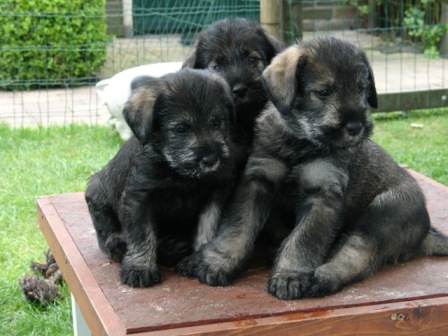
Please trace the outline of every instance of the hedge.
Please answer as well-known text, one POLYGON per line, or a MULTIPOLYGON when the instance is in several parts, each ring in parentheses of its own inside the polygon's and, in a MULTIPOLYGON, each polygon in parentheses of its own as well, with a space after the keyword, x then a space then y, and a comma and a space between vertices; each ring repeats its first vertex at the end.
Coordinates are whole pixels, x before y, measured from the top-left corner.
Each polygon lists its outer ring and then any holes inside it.
POLYGON ((105 10, 105 0, 2 0, 0 6, 0 26, 2 30, 0 37, 0 87, 5 89, 16 90, 40 87, 68 86, 92 82, 95 78, 95 71, 104 63, 106 56, 106 44, 108 40, 105 10))

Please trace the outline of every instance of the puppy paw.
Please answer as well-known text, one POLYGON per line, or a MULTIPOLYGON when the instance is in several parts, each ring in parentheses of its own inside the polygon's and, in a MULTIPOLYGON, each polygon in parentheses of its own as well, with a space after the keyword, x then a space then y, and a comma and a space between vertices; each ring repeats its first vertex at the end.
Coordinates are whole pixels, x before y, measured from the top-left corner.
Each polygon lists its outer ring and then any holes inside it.
POLYGON ((268 282, 268 292, 272 295, 282 300, 290 300, 302 298, 310 287, 311 286, 312 272, 279 272, 272 275, 268 282))
POLYGON ((203 283, 205 283, 211 286, 227 286, 231 284, 234 280, 234 276, 222 270, 213 268, 205 265, 198 267, 196 277, 203 283))
POLYGON ((234 275, 222 269, 221 266, 225 264, 225 261, 220 262, 215 259, 216 263, 208 263, 207 261, 200 252, 198 252, 181 260, 176 266, 176 270, 180 275, 187 276, 196 277, 201 282, 211 286, 226 286, 231 284, 234 279, 234 275))
POLYGON ((104 250, 110 259, 117 262, 121 262, 127 250, 127 246, 126 242, 122 238, 121 234, 117 233, 112 233, 108 238, 105 243, 104 250))
POLYGON ((322 267, 317 268, 315 272, 312 280, 312 284, 306 296, 321 297, 335 293, 341 290, 343 286, 342 282, 331 270, 327 270, 324 266, 320 266, 322 267))
POLYGON ((122 266, 120 271, 120 275, 122 283, 128 285, 132 287, 148 287, 160 283, 162 279, 159 271, 157 267, 144 269, 137 269, 132 267, 122 266))
POLYGON ((186 257, 180 260, 177 264, 175 268, 177 273, 182 276, 196 277, 196 269, 198 261, 195 259, 198 259, 197 253, 194 254, 186 257))

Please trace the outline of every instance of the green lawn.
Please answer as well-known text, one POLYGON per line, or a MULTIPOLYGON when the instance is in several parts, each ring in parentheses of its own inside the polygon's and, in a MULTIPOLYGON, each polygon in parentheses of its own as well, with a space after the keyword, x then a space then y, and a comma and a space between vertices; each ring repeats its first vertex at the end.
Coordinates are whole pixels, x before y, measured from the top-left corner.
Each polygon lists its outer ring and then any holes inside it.
MULTIPOLYGON (((122 143, 118 136, 110 132, 107 127, 72 126, 17 130, 13 130, 5 126, 0 126, 0 185, 2 186, 0 214, 0 282, 0 335, 68 335, 73 334, 69 293, 66 287, 62 287, 63 299, 45 308, 27 302, 20 290, 18 279, 26 273, 30 274, 29 265, 32 261, 44 261, 43 251, 48 247, 36 223, 35 196, 85 190, 87 177, 102 167, 116 152, 122 143)), ((375 128, 374 139, 380 144, 400 162, 444 184, 448 185, 448 109, 433 110, 428 113, 409 113, 405 116, 384 117, 380 116, 374 118, 375 128), (421 128, 411 127, 411 123, 423 124, 421 128)))
POLYGON ((405 114, 374 115, 374 134, 373 139, 384 148, 400 163, 405 164, 411 168, 445 185, 448 185, 448 109, 437 109, 439 110, 409 112, 405 114), (417 123, 418 128, 412 125, 417 123))
POLYGON ((0 126, 0 183, 2 190, 0 197, 0 267, 2 271, 0 275, 0 335, 73 335, 71 318, 70 297, 67 288, 62 288, 64 299, 45 308, 28 303, 22 294, 18 280, 26 273, 30 274, 29 266, 32 261, 45 261, 43 253, 48 247, 36 224, 35 196, 85 190, 87 176, 102 167, 117 151, 121 143, 116 135, 112 136, 107 128, 103 127, 72 126, 63 128, 12 130, 4 126, 0 126))

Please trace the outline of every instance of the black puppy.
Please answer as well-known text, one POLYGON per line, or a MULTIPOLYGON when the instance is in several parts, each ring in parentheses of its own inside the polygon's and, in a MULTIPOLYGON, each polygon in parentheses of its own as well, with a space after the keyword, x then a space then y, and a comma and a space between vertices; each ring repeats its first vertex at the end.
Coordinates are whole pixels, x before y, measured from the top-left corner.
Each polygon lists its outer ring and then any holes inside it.
POLYGON ((372 128, 369 107, 377 107, 377 96, 372 70, 364 52, 353 44, 337 38, 323 38, 299 43, 289 48, 275 58, 263 74, 265 85, 274 105, 266 109, 257 121, 257 135, 240 184, 230 205, 224 213, 217 236, 200 250, 179 263, 178 270, 181 274, 192 275, 211 285, 228 285, 241 270, 253 249, 255 240, 261 230, 274 222, 268 218, 275 216, 276 224, 283 222, 289 229, 279 249, 268 285, 268 291, 278 298, 289 299, 330 294, 373 273, 384 263, 408 260, 414 256, 448 255, 448 239, 431 227, 423 193, 411 175, 397 165, 389 155, 369 138, 372 128))
POLYGON ((112 260, 121 262, 121 279, 123 283, 137 287, 146 287, 160 282, 161 278, 156 262, 174 264, 182 257, 209 241, 216 231, 222 208, 233 187, 234 174, 232 148, 229 131, 230 123, 234 117, 234 103, 229 87, 223 79, 208 71, 185 69, 176 73, 166 75, 160 78, 140 77, 132 82, 132 93, 124 109, 123 113, 135 136, 128 140, 109 163, 100 171, 91 177, 85 196, 97 235, 99 246, 112 260))
POLYGON ((220 75, 229 83, 236 105, 236 112, 237 116, 236 123, 232 136, 241 151, 241 155, 246 156, 253 140, 255 119, 266 105, 268 99, 261 82, 261 75, 264 69, 268 66, 275 55, 286 47, 284 43, 265 33, 259 23, 242 18, 228 18, 215 22, 199 34, 192 53, 182 66, 199 69, 210 69, 220 75))

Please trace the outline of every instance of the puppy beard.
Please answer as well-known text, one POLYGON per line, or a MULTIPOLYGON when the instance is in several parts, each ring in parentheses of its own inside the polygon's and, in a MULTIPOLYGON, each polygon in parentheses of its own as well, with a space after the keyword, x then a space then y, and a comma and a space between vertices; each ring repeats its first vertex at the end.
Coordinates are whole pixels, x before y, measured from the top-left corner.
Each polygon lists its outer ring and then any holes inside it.
POLYGON ((321 141, 329 144, 333 147, 340 148, 344 148, 355 147, 363 141, 370 137, 373 127, 370 117, 368 117, 360 121, 351 121, 339 124, 335 126, 322 125, 318 125, 317 127, 318 131, 319 129, 321 141))
POLYGON ((361 132, 356 135, 352 135, 346 130, 341 128, 333 130, 333 134, 327 131, 324 133, 329 134, 329 141, 334 147, 341 148, 347 148, 356 146, 368 138, 371 132, 365 127, 363 127, 361 132))
POLYGON ((327 115, 320 119, 311 119, 297 111, 295 120, 292 123, 288 122, 289 126, 297 138, 305 138, 315 144, 324 148, 348 148, 356 146, 365 140, 371 135, 373 127, 370 117, 367 117, 361 121, 356 121, 342 122, 327 115))
POLYGON ((261 81, 255 80, 247 84, 248 88, 244 95, 233 94, 234 101, 236 106, 236 117, 232 137, 235 142, 244 146, 250 146, 253 140, 254 134, 254 129, 255 121, 268 102, 267 96, 262 86, 261 81))
POLYGON ((185 148, 182 150, 177 149, 176 151, 165 150, 164 153, 165 158, 169 166, 180 175, 185 177, 198 179, 203 178, 224 177, 228 175, 231 166, 230 153, 228 147, 222 144, 213 146, 214 150, 205 152, 202 148, 185 148))
POLYGON ((268 101, 266 93, 262 85, 261 77, 256 78, 249 78, 236 80, 234 79, 227 79, 228 82, 231 83, 233 97, 236 105, 237 111, 237 118, 241 115, 243 116, 248 113, 252 113, 255 117, 264 107, 268 101), (238 89, 243 86, 245 89, 243 92, 238 89))

